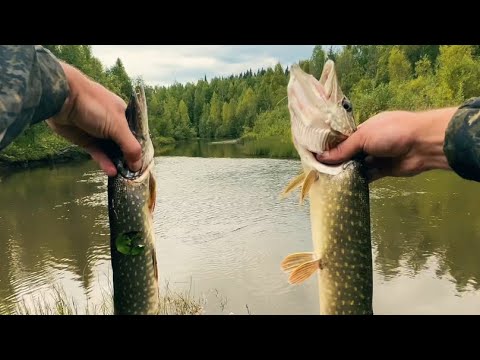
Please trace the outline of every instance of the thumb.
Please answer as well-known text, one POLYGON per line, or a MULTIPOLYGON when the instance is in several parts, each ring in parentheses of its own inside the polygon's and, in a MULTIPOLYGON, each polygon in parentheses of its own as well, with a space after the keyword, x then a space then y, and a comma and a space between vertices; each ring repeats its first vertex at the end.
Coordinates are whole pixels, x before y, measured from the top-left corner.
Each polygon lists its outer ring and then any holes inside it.
POLYGON ((125 118, 116 120, 117 125, 111 135, 111 139, 119 146, 126 160, 128 166, 130 170, 135 171, 140 171, 142 164, 142 151, 141 146, 130 130, 127 123, 125 118))
POLYGON ((356 131, 349 137, 334 148, 321 154, 317 154, 316 157, 318 161, 323 163, 330 164, 336 164, 344 162, 350 159, 355 155, 363 150, 364 139, 361 131, 356 131))

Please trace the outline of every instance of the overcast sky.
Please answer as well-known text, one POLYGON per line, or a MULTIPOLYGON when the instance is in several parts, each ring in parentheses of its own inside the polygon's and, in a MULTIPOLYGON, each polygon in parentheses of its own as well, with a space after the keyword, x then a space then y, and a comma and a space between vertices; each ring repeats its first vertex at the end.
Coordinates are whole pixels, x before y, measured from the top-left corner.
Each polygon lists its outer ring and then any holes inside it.
POLYGON ((117 58, 121 58, 128 74, 132 77, 142 76, 146 83, 150 85, 171 85, 176 81, 182 83, 189 82, 195 82, 206 75, 208 79, 217 76, 236 74, 243 72, 251 68, 254 71, 263 67, 274 66, 278 61, 285 67, 301 60, 310 58, 314 45, 193 45, 189 46, 179 45, 92 45, 93 53, 105 66, 109 67, 113 65, 117 58))

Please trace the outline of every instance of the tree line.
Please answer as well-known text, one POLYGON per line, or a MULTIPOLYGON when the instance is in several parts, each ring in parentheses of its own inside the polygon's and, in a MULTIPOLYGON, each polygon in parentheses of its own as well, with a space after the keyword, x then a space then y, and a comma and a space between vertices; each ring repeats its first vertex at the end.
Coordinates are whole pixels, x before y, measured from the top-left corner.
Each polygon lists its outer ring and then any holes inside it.
MULTIPOLYGON (((397 109, 410 110, 423 110, 429 108, 458 105, 469 97, 480 96, 480 45, 347 45, 337 49, 316 45, 310 58, 298 61, 302 69, 318 78, 328 57, 335 61, 338 75, 343 91, 352 101, 356 118, 359 123, 380 111, 397 109)), ((258 69, 249 69, 239 74, 208 79, 200 74, 198 82, 178 83, 168 86, 157 86, 145 85, 149 114, 150 127, 153 138, 169 141, 197 138, 249 138, 260 139, 273 136, 289 141, 290 129, 286 89, 289 78, 289 68, 278 63, 273 67, 258 69)), ((105 68, 98 59, 94 57, 90 45, 46 45, 57 57, 75 66, 92 78, 127 100, 134 82, 143 80, 129 77, 120 58, 111 68, 105 68)), ((51 135, 46 139, 46 125, 36 125, 29 129, 16 143, 38 143, 44 140, 53 141, 51 135)))

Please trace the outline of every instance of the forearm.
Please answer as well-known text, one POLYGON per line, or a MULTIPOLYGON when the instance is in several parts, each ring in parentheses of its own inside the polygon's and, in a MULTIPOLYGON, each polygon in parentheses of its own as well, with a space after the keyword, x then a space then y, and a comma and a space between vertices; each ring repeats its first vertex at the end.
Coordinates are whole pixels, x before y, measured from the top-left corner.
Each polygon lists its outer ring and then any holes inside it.
POLYGON ((68 96, 64 101, 63 105, 51 118, 56 120, 59 123, 68 123, 68 118, 71 117, 73 109, 75 108, 75 103, 80 93, 83 92, 88 91, 88 87, 97 86, 97 84, 93 82, 85 75, 81 71, 74 67, 64 62, 59 61, 59 65, 60 65, 66 77, 68 84, 69 91, 68 96))
POLYGON ((422 112, 413 115, 418 126, 413 131, 414 143, 413 147, 422 165, 421 171, 436 169, 451 169, 463 178, 480 182, 480 97, 466 101, 461 107, 455 107, 422 112))
POLYGON ((2 70, 0 74, 0 150, 4 148, 30 124, 36 123, 51 117, 60 111, 69 93, 69 88, 65 74, 57 59, 47 50, 40 46, 26 45, 1 45, 0 50, 0 66, 2 70))
POLYGON ((422 166, 421 172, 436 169, 442 169, 449 170, 451 169, 444 151, 445 133, 448 126, 453 116, 458 108, 452 107, 416 113, 412 116, 416 117, 415 122, 418 126, 413 129, 413 134, 414 142, 413 147, 421 160, 422 166))

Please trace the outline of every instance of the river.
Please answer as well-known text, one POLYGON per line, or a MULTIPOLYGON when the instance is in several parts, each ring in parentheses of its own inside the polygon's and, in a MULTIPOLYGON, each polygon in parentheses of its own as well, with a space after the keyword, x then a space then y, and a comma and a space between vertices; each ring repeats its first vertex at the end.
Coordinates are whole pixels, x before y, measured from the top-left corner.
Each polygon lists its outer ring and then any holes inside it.
MULTIPOLYGON (((279 192, 299 172, 299 160, 256 158, 244 158, 237 144, 189 143, 172 148, 156 158, 157 198, 154 220, 161 285, 202 299, 206 314, 318 314, 318 296, 317 283, 314 276, 299 286, 290 286, 280 268, 280 261, 291 252, 312 251, 308 206, 299 207, 297 195, 280 201, 279 192)), ((390 178, 381 180, 371 185, 371 212, 374 259, 374 310, 376 314, 480 314, 480 213, 477 202, 480 197, 480 185, 461 179, 453 173, 433 171, 411 178, 390 178)), ((33 303, 40 298, 51 302, 53 284, 61 286, 69 297, 74 299, 80 310, 88 303, 99 303, 111 290, 111 277, 106 185, 107 179, 92 161, 2 173, 0 199, 0 313, 11 313, 19 302, 33 303)))

